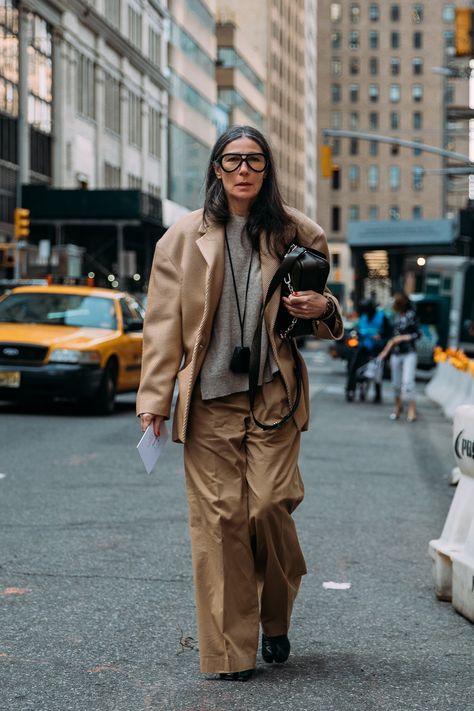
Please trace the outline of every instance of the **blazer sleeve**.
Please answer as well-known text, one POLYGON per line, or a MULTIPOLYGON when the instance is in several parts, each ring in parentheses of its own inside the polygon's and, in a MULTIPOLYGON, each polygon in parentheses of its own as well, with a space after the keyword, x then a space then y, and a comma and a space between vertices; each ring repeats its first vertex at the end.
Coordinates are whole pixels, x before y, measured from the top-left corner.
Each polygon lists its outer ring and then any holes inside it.
POLYGON ((157 243, 150 275, 147 306, 144 324, 142 365, 140 385, 137 395, 137 415, 145 412, 163 416, 168 419, 170 415, 173 393, 176 378, 183 355, 182 323, 181 316, 181 289, 182 285, 181 270, 174 265, 167 254, 157 243))
MULTIPOLYGON (((341 311, 339 303, 336 297, 332 294, 330 290, 326 287, 324 291, 324 296, 333 301, 335 308, 333 316, 326 321, 318 320, 313 320, 313 331, 315 336, 323 339, 338 340, 342 338, 344 329, 341 311)), ((330 256, 325 233, 320 227, 319 230, 313 237, 309 246, 325 254, 326 258, 329 260, 330 256)))

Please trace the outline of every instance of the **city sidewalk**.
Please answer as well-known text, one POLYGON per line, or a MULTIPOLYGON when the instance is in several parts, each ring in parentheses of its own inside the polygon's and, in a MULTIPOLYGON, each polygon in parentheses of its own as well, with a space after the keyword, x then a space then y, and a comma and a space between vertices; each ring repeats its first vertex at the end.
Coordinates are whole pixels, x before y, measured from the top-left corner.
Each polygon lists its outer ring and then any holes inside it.
POLYGON ((440 534, 454 490, 448 483, 452 464, 451 425, 421 393, 419 422, 390 421, 390 384, 384 383, 385 404, 345 403, 342 364, 330 361, 320 349, 307 352, 313 398, 313 428, 304 435, 301 465, 307 496, 295 515, 308 568, 295 609, 291 631, 292 655, 285 666, 267 666, 259 659, 256 677, 247 684, 216 681, 199 675, 186 508, 180 446, 169 444, 157 473, 149 478, 142 470, 134 449, 139 436, 131 402, 124 401, 113 418, 90 418, 52 409, 47 413, 0 410, 1 481, 0 654, 0 709, 7 711, 257 711, 265 708, 295 711, 453 711, 472 708, 473 626, 434 596, 427 542, 440 534), (328 582, 350 584, 350 589, 325 589, 328 582))

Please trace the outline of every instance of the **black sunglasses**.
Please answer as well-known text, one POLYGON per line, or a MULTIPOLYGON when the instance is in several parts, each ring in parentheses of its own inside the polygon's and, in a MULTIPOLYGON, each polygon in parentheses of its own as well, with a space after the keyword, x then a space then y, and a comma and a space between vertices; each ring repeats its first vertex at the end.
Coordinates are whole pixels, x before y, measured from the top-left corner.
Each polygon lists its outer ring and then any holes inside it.
POLYGON ((220 156, 216 161, 220 166, 224 172, 230 173, 235 171, 240 168, 243 162, 245 162, 250 170, 259 173, 263 172, 267 166, 267 157, 262 153, 251 153, 247 154, 233 153, 227 153, 220 156))

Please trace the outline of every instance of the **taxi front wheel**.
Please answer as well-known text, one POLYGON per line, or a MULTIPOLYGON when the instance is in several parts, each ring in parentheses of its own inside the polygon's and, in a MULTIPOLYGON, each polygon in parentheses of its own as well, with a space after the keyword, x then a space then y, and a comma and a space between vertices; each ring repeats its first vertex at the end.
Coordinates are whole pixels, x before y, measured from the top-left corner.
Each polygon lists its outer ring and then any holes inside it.
POLYGON ((113 361, 109 361, 106 366, 96 397, 94 399, 94 410, 99 414, 103 414, 107 415, 113 413, 115 407, 115 403, 117 379, 117 364, 113 361))

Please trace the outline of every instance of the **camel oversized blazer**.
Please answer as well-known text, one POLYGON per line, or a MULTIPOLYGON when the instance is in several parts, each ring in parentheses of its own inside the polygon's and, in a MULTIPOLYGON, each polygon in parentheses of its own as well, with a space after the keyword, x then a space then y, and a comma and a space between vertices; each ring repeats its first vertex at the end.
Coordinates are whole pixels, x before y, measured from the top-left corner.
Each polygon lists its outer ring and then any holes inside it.
MULTIPOLYGON (((214 316, 220 299, 224 273, 224 228, 218 225, 203 226, 201 209, 187 215, 172 226, 157 243, 151 271, 144 331, 144 342, 141 381, 137 397, 137 413, 152 413, 169 419, 175 382, 177 377, 179 389, 173 424, 173 439, 182 443, 185 439, 192 391, 205 358, 210 339, 214 316)), ((265 311, 265 319, 272 349, 291 401, 295 394, 294 366, 289 344, 280 339, 274 328, 280 297, 278 289, 265 311)), ((328 255, 327 243, 322 228, 296 210, 288 208, 297 228, 298 241, 301 245, 312 247, 328 255)), ((294 417, 298 429, 307 429, 309 412, 308 377, 302 357, 303 388, 301 400, 294 417)), ((279 264, 278 260, 267 252, 263 235, 260 244, 262 284, 264 294, 279 264)), ((339 306, 332 294, 337 310, 335 325, 332 333, 323 322, 314 322, 315 335, 322 338, 337 339, 341 337, 343 329, 339 306)))

